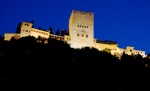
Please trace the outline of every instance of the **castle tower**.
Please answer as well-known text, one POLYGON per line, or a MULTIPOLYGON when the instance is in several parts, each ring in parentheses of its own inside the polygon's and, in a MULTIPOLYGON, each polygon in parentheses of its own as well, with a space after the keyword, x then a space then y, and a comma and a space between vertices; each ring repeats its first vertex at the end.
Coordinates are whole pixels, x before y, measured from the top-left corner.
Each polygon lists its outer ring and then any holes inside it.
POLYGON ((22 22, 21 26, 20 37, 25 37, 30 35, 30 32, 33 24, 28 22, 22 22))
POLYGON ((70 43, 72 48, 77 48, 88 47, 92 47, 94 44, 93 40, 94 36, 94 13, 90 12, 79 11, 77 10, 73 10, 70 17, 69 22, 69 34, 71 38, 71 39, 70 43))

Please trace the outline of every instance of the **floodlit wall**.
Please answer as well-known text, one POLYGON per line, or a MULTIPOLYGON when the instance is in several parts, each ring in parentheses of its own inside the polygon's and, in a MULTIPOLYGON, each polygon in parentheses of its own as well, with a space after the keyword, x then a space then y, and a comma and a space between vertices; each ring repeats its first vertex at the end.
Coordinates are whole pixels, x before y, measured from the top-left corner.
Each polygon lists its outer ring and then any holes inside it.
POLYGON ((4 36, 4 40, 6 41, 10 41, 13 36, 15 39, 19 39, 20 38, 20 34, 12 33, 5 33, 4 36))
POLYGON ((45 31, 33 28, 32 27, 33 24, 32 23, 24 22, 23 22, 21 26, 21 28, 20 37, 33 36, 36 38, 40 37, 38 36, 45 38, 49 38, 50 32, 51 31, 45 31))
POLYGON ((45 31, 37 29, 31 28, 30 33, 30 34, 28 35, 33 36, 36 38, 40 37, 38 36, 45 38, 49 38, 50 32, 49 31, 45 31))
POLYGON ((99 50, 104 50, 106 48, 112 50, 116 50, 118 45, 119 44, 108 44, 100 43, 96 43, 95 49, 96 48, 99 50))
POLYGON ((85 12, 81 11, 73 10, 70 17, 69 22, 69 35, 71 39, 70 44, 71 42, 71 47, 74 48, 90 47, 92 47, 94 44, 93 40, 94 36, 94 13, 90 12, 85 12))
POLYGON ((128 46, 127 45, 125 52, 126 54, 131 55, 135 55, 139 54, 144 57, 145 55, 145 51, 138 50, 134 50, 134 47, 128 46))
POLYGON ((20 33, 20 37, 25 37, 30 35, 31 28, 33 24, 28 22, 22 22, 21 27, 20 33))

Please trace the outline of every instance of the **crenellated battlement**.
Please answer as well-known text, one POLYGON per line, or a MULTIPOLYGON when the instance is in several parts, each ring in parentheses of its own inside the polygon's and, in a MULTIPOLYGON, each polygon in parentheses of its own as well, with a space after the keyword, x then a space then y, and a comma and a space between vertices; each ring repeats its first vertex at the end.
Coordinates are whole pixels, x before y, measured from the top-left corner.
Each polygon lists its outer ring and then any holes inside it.
POLYGON ((91 15, 95 14, 92 12, 88 12, 77 10, 72 10, 73 13, 86 14, 91 15))

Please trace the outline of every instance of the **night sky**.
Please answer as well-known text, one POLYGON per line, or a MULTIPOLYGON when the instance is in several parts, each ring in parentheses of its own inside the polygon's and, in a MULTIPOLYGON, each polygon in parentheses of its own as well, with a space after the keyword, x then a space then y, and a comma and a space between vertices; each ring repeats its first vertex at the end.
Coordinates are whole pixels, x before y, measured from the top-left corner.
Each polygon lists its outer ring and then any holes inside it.
POLYGON ((59 28, 60 30, 64 29, 68 30, 68 23, 70 15, 72 10, 78 10, 85 11, 94 12, 94 37, 100 40, 110 40, 117 41, 119 45, 119 47, 124 48, 129 45, 130 46, 134 46, 136 50, 137 49, 146 51, 146 54, 150 52, 150 37, 149 39, 150 33, 150 0, 0 0, 0 35, 4 36, 4 33, 14 33, 19 22, 26 21, 34 21, 34 28, 38 28, 39 26, 43 29, 48 29, 51 25, 53 28, 54 32, 59 28))

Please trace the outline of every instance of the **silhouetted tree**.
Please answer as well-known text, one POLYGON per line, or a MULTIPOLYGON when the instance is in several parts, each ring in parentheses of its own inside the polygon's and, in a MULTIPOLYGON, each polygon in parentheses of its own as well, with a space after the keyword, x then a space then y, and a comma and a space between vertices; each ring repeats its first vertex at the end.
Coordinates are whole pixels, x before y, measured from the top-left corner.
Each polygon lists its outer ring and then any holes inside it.
POLYGON ((0 41, 4 41, 4 36, 3 38, 0 34, 0 41))
POLYGON ((66 30, 66 35, 69 35, 69 28, 67 32, 66 30))
POLYGON ((102 51, 109 53, 111 53, 111 50, 107 48, 106 48, 102 51))
POLYGON ((61 32, 61 36, 67 35, 66 34, 66 30, 62 30, 61 32))
POLYGON ((60 29, 58 28, 55 34, 58 35, 60 35, 60 29))
POLYGON ((53 34, 53 29, 54 28, 50 27, 49 26, 50 34, 53 34))
POLYGON ((16 33, 20 33, 21 29, 21 22, 17 25, 16 32, 16 33))
POLYGON ((32 27, 33 29, 34 25, 34 21, 32 19, 31 23, 33 24, 32 27))

